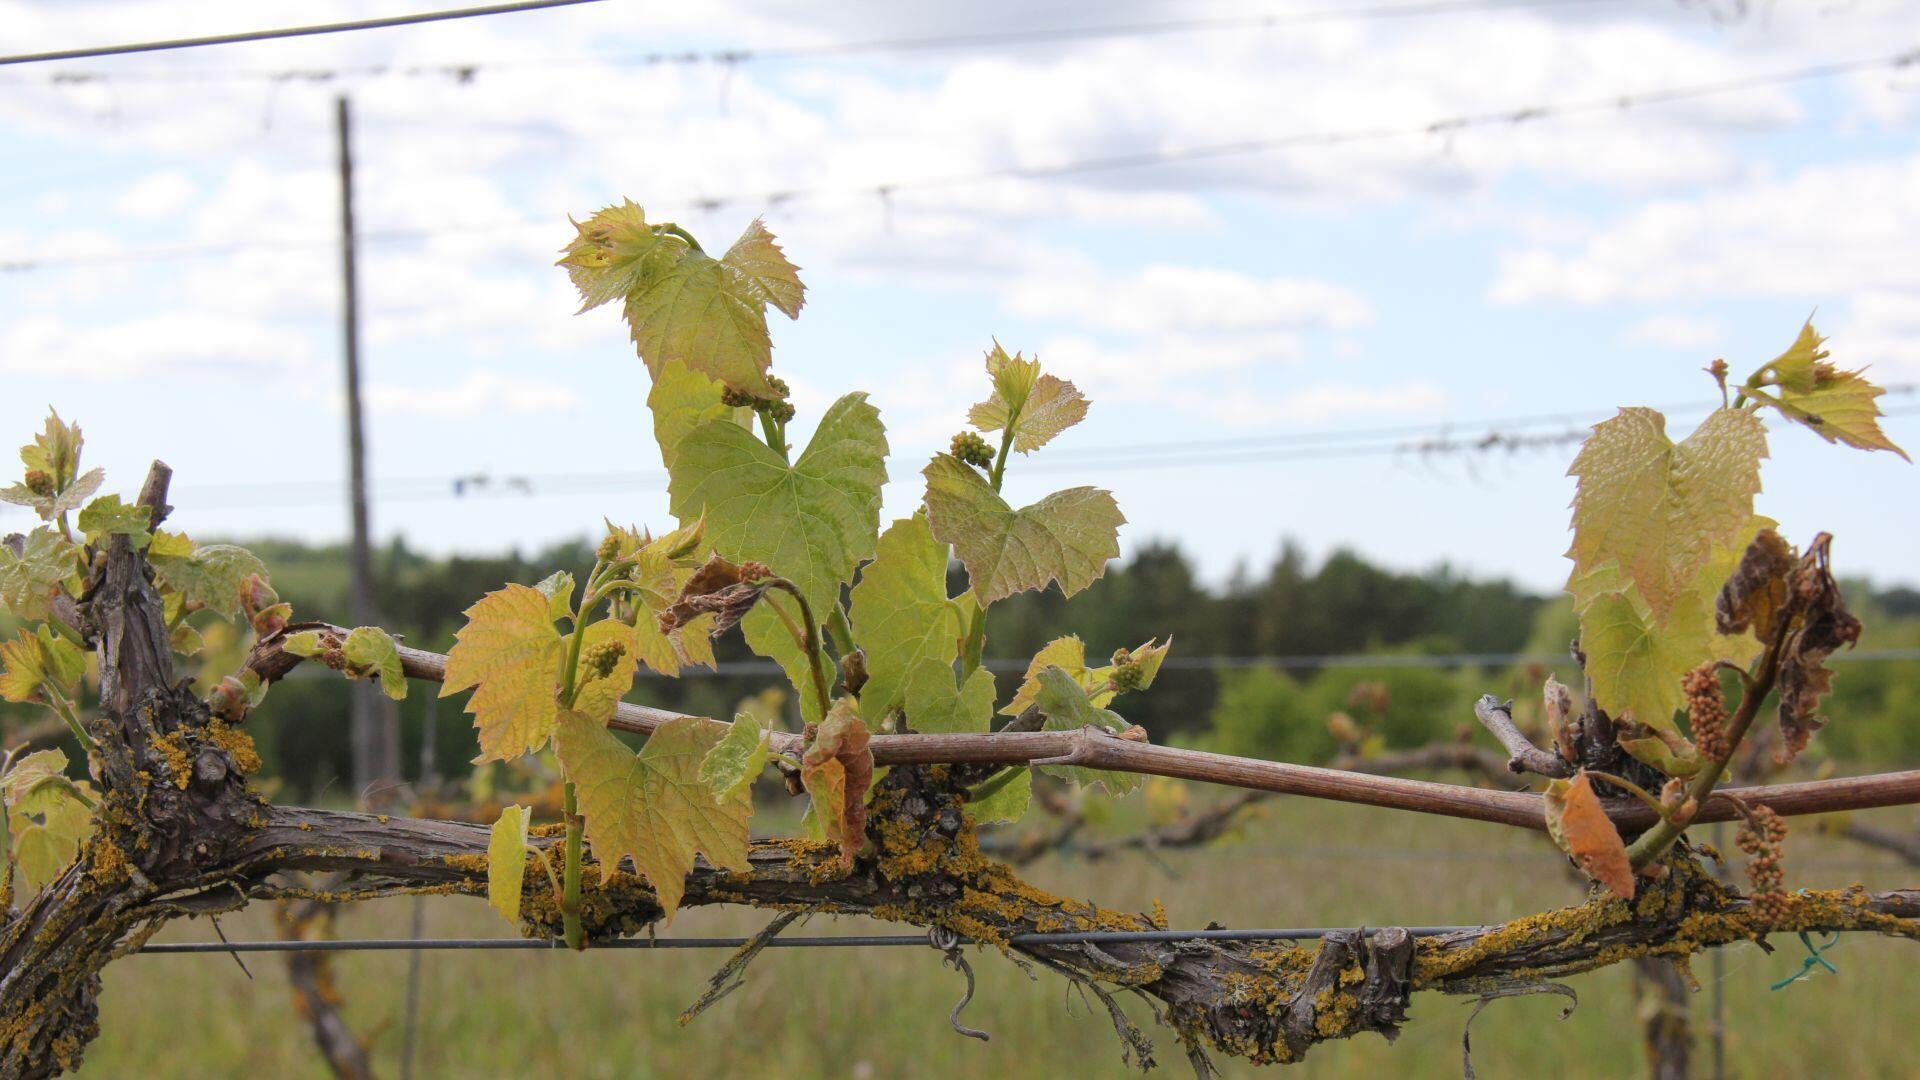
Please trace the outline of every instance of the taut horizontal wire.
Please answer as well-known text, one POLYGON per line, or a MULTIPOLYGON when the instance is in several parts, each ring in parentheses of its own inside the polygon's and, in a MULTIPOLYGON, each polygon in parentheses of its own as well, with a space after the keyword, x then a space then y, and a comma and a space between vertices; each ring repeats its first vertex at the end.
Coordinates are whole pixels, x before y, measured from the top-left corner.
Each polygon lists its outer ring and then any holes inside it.
MULTIPOLYGON (((161 954, 387 951, 532 950, 542 951, 567 950, 560 939, 491 938, 415 939, 388 938, 297 941, 264 941, 151 943, 136 951, 161 954)), ((1009 942, 1015 945, 1076 944, 1111 944, 1203 940, 1232 941, 1305 940, 1352 928, 1317 928, 1272 929, 1056 932, 1011 935, 1009 942)), ((766 943, 768 948, 930 947, 926 934, 891 934, 887 935, 802 936, 775 937, 766 943)), ((737 949, 754 940, 749 937, 703 937, 699 938, 617 938, 593 943, 592 949, 737 949)), ((1480 925, 1407 927, 1413 936, 1433 936, 1486 929, 1480 925)), ((965 944, 982 944, 970 939, 962 939, 965 944)), ((1376 931, 1363 927, 1368 936, 1376 931)))

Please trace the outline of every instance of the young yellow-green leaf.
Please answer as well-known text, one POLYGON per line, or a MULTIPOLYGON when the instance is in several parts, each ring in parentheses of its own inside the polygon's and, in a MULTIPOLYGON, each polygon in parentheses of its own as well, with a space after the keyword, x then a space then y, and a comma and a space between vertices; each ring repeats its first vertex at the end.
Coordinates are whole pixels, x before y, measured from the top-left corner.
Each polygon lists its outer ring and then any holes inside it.
POLYGON ((1086 665, 1084 644, 1078 636, 1070 635, 1052 640, 1034 656, 1013 698, 1000 710, 1003 715, 1016 716, 1035 704, 1040 688, 1039 675, 1047 669, 1057 667, 1067 672, 1092 698, 1091 704, 1103 708, 1111 699, 1111 693, 1100 696, 1100 680, 1095 679, 1086 665))
POLYGON ((408 684, 403 670, 396 643, 388 632, 378 627, 358 627, 350 632, 342 645, 342 656, 350 664, 367 670, 371 677, 377 678, 383 691, 393 700, 403 700, 407 693, 408 684))
POLYGON ((227 619, 237 619, 242 613, 242 590, 249 577, 258 574, 264 582, 267 574, 264 564, 246 549, 230 544, 193 545, 185 537, 163 532, 156 533, 148 558, 162 587, 177 592, 186 600, 195 602, 227 619), (178 553, 183 541, 189 552, 185 556, 178 553))
POLYGON ((723 256, 721 262, 732 271, 742 291, 758 297, 763 304, 770 304, 792 319, 797 319, 805 300, 805 287, 799 278, 799 268, 789 260, 762 219, 756 218, 723 256))
POLYGON ((1587 773, 1581 770, 1571 781, 1551 780, 1545 795, 1545 817, 1550 835, 1576 862, 1588 876, 1600 882, 1625 901, 1635 896, 1635 881, 1624 843, 1599 801, 1587 773))
POLYGON ((1094 700, 1095 705, 1104 705, 1120 692, 1143 691, 1150 688, 1172 644, 1171 637, 1164 644, 1152 639, 1140 646, 1117 655, 1116 659, 1121 661, 1088 671, 1088 675, 1099 686, 1105 687, 1104 697, 1096 693, 1094 700))
POLYGON ((0 606, 18 618, 30 620, 44 619, 50 614, 52 598, 75 573, 77 546, 52 529, 42 525, 20 538, 17 550, 12 541, 0 541, 0 606))
POLYGON ((850 581, 857 564, 874 553, 887 448, 883 424, 863 393, 844 395, 826 411, 810 443, 790 467, 781 456, 737 424, 713 420, 693 428, 675 447, 669 489, 673 513, 685 522, 705 516, 708 542, 720 555, 737 562, 758 561, 795 583, 823 622, 843 583, 850 581))
POLYGON ((33 632, 22 627, 15 640, 0 645, 0 698, 13 702, 41 701, 47 698, 43 691, 49 688, 71 697, 84 670, 85 657, 78 647, 43 626, 33 632))
POLYGON ((1800 392, 1783 387, 1773 403, 1782 414, 1808 428, 1828 442, 1838 442, 1864 450, 1888 450, 1910 461, 1908 454, 1890 439, 1877 423, 1883 414, 1877 400, 1885 391, 1864 378, 1861 371, 1823 370, 1811 390, 1800 392))
POLYGON ((0 779, 0 800, 9 806, 17 805, 50 778, 65 776, 68 760, 64 752, 58 749, 49 749, 28 754, 16 760, 0 779))
POLYGON ((135 548, 143 547, 151 538, 148 528, 151 520, 150 508, 136 504, 123 504, 117 494, 109 494, 92 500, 80 511, 75 524, 90 542, 97 543, 111 535, 127 535, 135 548))
POLYGON ((973 593, 985 605, 1021 591, 1040 588, 1057 581, 1065 595, 1072 596, 1102 575, 1109 560, 1118 557, 1117 528, 1126 522, 1109 491, 1085 487, 1056 492, 1031 505, 1015 510, 976 471, 950 454, 940 454, 925 468, 927 516, 935 538, 952 545, 969 574, 973 593))
POLYGON ((79 507, 98 490, 104 479, 103 469, 95 468, 77 477, 63 488, 56 490, 37 491, 25 483, 16 483, 0 490, 0 500, 34 509, 41 519, 50 521, 79 507))
POLYGON ((1631 756, 1671 777, 1689 777, 1697 773, 1705 762, 1698 749, 1690 740, 1680 735, 1657 732, 1639 738, 1617 737, 1617 744, 1631 756))
POLYGON ((814 814, 826 837, 839 845, 842 862, 850 867, 865 839, 866 799, 874 777, 874 762, 869 746, 869 731, 847 697, 836 699, 825 719, 817 725, 800 761, 803 785, 811 797, 814 814))
POLYGON ((92 798, 91 788, 84 783, 43 782, 23 788, 19 800, 9 799, 7 809, 11 848, 25 891, 35 891, 60 873, 75 857, 81 843, 92 831, 92 812, 81 798, 92 798))
POLYGON ((503 807, 490 832, 487 867, 487 887, 489 904, 512 924, 518 925, 527 858, 527 844, 531 807, 510 804, 503 807))
POLYGON ((611 718, 619 702, 631 689, 637 667, 635 628, 609 617, 587 627, 582 645, 582 670, 576 674, 576 688, 573 709, 601 723, 611 718), (588 667, 594 650, 609 650, 606 655, 614 655, 611 648, 619 649, 611 668, 603 675, 588 667))
POLYGON ((920 734, 985 732, 990 730, 995 688, 994 676, 984 668, 977 668, 963 684, 957 686, 951 662, 928 659, 920 662, 913 671, 905 689, 906 720, 911 729, 920 734))
POLYGON ((1653 730, 1678 736, 1674 715, 1683 698, 1680 680, 1684 674, 1708 658, 1713 644, 1705 598, 1689 595, 1665 627, 1657 623, 1650 612, 1627 592, 1617 591, 1595 596, 1580 617, 1580 644, 1585 653, 1594 699, 1604 711, 1617 718, 1630 718, 1653 730))
POLYGON ((552 622, 549 598, 531 587, 513 584, 484 597, 465 612, 468 620, 449 653, 440 697, 448 696, 471 687, 477 687, 466 708, 474 716, 482 753, 477 760, 508 760, 538 751, 552 735, 557 711, 556 695, 562 640, 552 622))
POLYGON ((581 226, 561 259, 582 296, 583 310, 624 297, 624 314, 641 357, 655 376, 673 360, 754 397, 779 397, 765 378, 772 354, 764 309, 770 303, 796 317, 804 295, 795 270, 761 222, 755 221, 726 255, 717 260, 698 248, 674 225, 648 223, 641 208, 629 202, 601 210, 581 226))
POLYGON ((767 763, 772 727, 744 712, 739 712, 725 735, 702 760, 699 770, 699 780, 710 788, 717 801, 724 802, 750 786, 767 763))
POLYGON ((1005 429, 1012 417, 1012 449, 1029 454, 1086 417, 1088 402, 1074 384, 1051 375, 1040 374, 1038 362, 1007 356, 997 342, 987 358, 987 369, 994 382, 994 392, 988 400, 972 406, 968 421, 982 431, 990 432, 1005 429))
POLYGON ((281 649, 290 654, 310 659, 318 657, 324 653, 328 646, 321 632, 316 630, 305 630, 286 635, 281 642, 281 649))
POLYGON ((943 668, 950 667, 958 654, 959 637, 967 630, 945 590, 949 548, 934 538, 922 514, 895 521, 879 539, 875 557, 861 572, 859 584, 852 590, 850 610, 855 639, 865 651, 868 679, 860 694, 860 712, 875 724, 887 711, 905 704, 908 677, 924 660, 943 668))
POLYGON ((1575 579, 1615 560, 1658 620, 1662 621, 1719 545, 1728 544, 1751 519, 1753 495, 1760 490, 1759 463, 1766 455, 1765 429, 1753 412, 1719 408, 1682 442, 1674 445, 1665 432, 1663 415, 1648 408, 1628 408, 1594 428, 1569 471, 1579 479, 1573 515, 1575 579))
MULTIPOLYGON (((1035 704, 1045 716, 1044 730, 1074 730, 1091 725, 1116 733, 1129 728, 1127 722, 1117 714, 1094 705, 1086 692, 1067 671, 1056 666, 1045 669, 1038 676, 1040 687, 1035 704)), ((1049 770, 1072 778, 1083 785, 1100 783, 1116 795, 1129 793, 1141 784, 1138 775, 1073 766, 1044 766, 1049 770)))
POLYGON ((205 638, 199 630, 190 624, 182 623, 174 627, 170 635, 170 647, 174 652, 183 656, 195 656, 205 648, 205 638))
POLYGON ((572 600, 576 587, 576 581, 571 573, 564 571, 556 571, 540 581, 535 583, 534 588, 548 598, 550 615, 555 620, 570 617, 573 611, 572 600))
POLYGON ((611 877, 622 857, 630 856, 655 891, 668 922, 677 909, 697 852, 722 869, 747 870, 750 794, 744 786, 731 797, 719 802, 699 775, 701 761, 725 737, 726 725, 698 717, 675 718, 656 729, 637 756, 599 722, 569 711, 558 718, 555 742, 557 757, 576 788, 588 838, 605 880, 611 877))

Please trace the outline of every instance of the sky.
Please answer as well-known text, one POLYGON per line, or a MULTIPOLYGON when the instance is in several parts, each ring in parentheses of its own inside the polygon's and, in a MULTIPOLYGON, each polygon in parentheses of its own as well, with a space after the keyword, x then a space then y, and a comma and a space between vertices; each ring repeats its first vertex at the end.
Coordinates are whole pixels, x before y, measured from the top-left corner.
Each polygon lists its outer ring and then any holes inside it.
MULTIPOLYGON (((614 309, 582 313, 555 259, 576 218, 627 197, 719 249, 763 215, 810 286, 797 322, 773 314, 774 370, 795 387, 797 445, 835 396, 869 390, 892 442, 888 516, 919 501, 919 470, 987 391, 980 358, 995 339, 1075 381, 1094 402, 1088 421, 1007 472, 1016 505, 1080 483, 1113 489, 1128 519, 1121 546, 1177 540, 1213 582, 1265 564, 1288 537, 1317 557, 1344 546, 1398 569, 1448 566, 1549 591, 1565 582, 1571 434, 1624 405, 1666 406, 1677 439, 1718 399, 1703 366, 1722 356, 1742 375, 1784 349, 1811 312, 1839 362, 1889 385, 1887 432, 1919 450, 1920 350, 1920 66, 1879 63, 1920 47, 1920 2, 1692 0, 1384 0, 1380 5, 1084 3, 607 3, 345 35, 0 69, 0 431, 24 442, 51 405, 86 428, 89 460, 129 493, 155 456, 175 467, 175 524, 195 535, 340 538, 346 531, 335 100, 351 97, 374 534, 434 552, 528 550, 618 521, 670 525, 641 364, 614 309), (1565 113, 1532 112, 1732 81, 1739 90, 1565 113), (1009 33, 944 46, 840 49, 846 43, 1009 33), (1845 73, 1783 83, 1767 75, 1859 61, 1845 73), (1491 433, 1523 437, 1519 449, 1463 450, 1491 433)), ((1920 473, 1892 455, 1855 452, 1775 423, 1760 507, 1799 540, 1828 529, 1841 571, 1912 584, 1920 473)), ((0 52, 43 50, 394 14, 430 3, 0 1, 0 52)), ((29 525, 25 511, 0 507, 0 532, 29 525)))

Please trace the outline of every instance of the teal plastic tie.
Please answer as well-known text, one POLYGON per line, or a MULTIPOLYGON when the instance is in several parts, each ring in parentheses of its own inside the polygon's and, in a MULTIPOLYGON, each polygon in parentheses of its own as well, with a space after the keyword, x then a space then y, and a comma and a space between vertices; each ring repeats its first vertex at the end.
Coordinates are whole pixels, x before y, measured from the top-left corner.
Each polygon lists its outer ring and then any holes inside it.
POLYGON ((1773 991, 1778 991, 1807 977, 1818 968, 1823 968, 1830 973, 1838 975, 1838 969, 1821 954, 1838 944, 1841 936, 1836 932, 1828 932, 1826 941, 1816 945, 1809 932, 1803 931, 1797 935, 1809 953, 1803 958, 1801 969, 1789 977, 1774 984, 1769 988, 1773 991))

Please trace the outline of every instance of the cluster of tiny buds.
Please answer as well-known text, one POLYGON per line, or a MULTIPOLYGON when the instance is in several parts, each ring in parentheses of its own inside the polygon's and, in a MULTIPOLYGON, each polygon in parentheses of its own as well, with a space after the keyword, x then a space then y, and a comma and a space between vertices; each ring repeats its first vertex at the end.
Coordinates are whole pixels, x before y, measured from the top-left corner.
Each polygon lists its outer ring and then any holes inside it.
POLYGON ((952 437, 950 449, 953 456, 966 463, 981 469, 986 469, 992 466, 994 452, 984 438, 972 431, 964 431, 952 437))
POLYGON ((617 641, 605 641, 587 648, 582 655, 583 662, 591 678, 604 678, 609 677, 626 653, 625 645, 617 641))
POLYGON ((763 412, 779 423, 789 422, 796 413, 792 404, 785 399, 790 392, 790 387, 784 380, 776 376, 768 375, 765 381, 773 392, 772 396, 764 398, 754 396, 729 386, 723 390, 722 401, 725 406, 736 408, 750 408, 763 412))
POLYGON ((1710 661, 1690 671, 1683 678, 1690 728, 1693 740, 1702 754, 1710 761, 1724 761, 1732 751, 1727 740, 1728 716, 1716 665, 1710 661))
POLYGON ((40 469, 30 469, 25 475, 24 482, 29 491, 42 496, 52 495, 54 491, 54 485, 52 477, 45 471, 40 469))
POLYGON ((1122 693, 1138 690, 1145 681, 1145 673, 1127 650, 1121 648, 1113 654, 1111 659, 1114 669, 1109 679, 1110 684, 1116 693, 1122 693))
POLYGON ((620 555, 621 540, 619 536, 609 533, 600 543, 596 551, 596 560, 603 562, 611 562, 620 555))
POLYGON ((1747 872, 1752 889, 1749 899, 1757 919, 1764 925, 1778 925, 1788 914, 1787 898, 1782 886, 1783 879, 1782 849, 1787 830, 1785 822, 1769 806, 1754 806, 1751 815, 1736 835, 1737 844, 1748 857, 1747 872))

